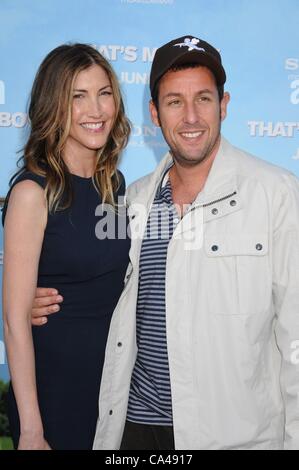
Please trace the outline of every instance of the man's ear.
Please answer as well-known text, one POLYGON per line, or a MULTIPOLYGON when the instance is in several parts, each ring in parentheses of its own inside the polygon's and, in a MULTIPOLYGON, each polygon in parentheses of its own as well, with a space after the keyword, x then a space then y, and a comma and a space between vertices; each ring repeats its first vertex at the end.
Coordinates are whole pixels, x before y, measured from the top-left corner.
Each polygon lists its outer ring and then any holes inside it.
POLYGON ((227 106, 230 100, 230 94, 227 92, 225 92, 222 99, 220 104, 221 112, 221 121, 222 121, 226 118, 227 112, 227 106))
POLYGON ((158 110, 157 109, 153 101, 151 100, 150 99, 149 105, 149 109, 152 121, 157 127, 160 127, 160 123, 158 110))

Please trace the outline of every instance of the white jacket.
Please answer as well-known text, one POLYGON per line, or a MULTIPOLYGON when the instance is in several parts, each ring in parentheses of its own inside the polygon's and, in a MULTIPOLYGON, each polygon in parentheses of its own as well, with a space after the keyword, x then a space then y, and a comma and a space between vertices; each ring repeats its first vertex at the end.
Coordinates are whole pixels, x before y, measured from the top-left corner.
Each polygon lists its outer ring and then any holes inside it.
MULTIPOLYGON (((192 209, 179 223, 169 244, 166 275, 166 307, 167 339, 172 397, 175 449, 299 449, 299 189, 298 180, 290 173, 256 158, 232 146, 222 138, 221 145, 203 190, 198 196, 192 209), (195 234, 202 234, 202 240, 198 237, 197 246, 190 249, 188 240, 195 234)), ((132 242, 126 285, 113 315, 107 346, 99 402, 99 417, 94 444, 94 449, 119 449, 126 417, 130 380, 136 357, 136 304, 138 289, 138 267, 142 236, 132 242)), ((132 233, 144 231, 149 211, 162 175, 171 158, 168 154, 154 173, 141 179, 128 188, 129 213, 132 233), (142 206, 146 208, 142 215, 142 206)))

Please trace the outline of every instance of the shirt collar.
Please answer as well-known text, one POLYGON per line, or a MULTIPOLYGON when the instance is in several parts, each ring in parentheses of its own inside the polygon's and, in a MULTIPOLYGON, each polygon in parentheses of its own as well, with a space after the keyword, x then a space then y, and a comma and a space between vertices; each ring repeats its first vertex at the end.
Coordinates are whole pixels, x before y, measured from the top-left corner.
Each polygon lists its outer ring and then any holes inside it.
POLYGON ((156 195, 159 199, 163 199, 167 204, 171 204, 173 203, 172 199, 171 190, 171 185, 169 176, 169 172, 174 163, 173 164, 173 160, 167 167, 164 172, 160 181, 156 195))

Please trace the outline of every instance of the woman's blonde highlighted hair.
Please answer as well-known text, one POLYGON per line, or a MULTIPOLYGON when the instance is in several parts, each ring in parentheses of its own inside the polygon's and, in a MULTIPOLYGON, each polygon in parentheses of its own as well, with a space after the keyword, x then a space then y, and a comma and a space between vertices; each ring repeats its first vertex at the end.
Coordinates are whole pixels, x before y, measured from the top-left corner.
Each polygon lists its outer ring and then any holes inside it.
POLYGON ((72 106, 73 89, 75 80, 80 72, 95 64, 103 68, 107 74, 110 81, 115 102, 115 118, 110 135, 104 147, 98 150, 93 178, 93 182, 102 199, 102 202, 115 206, 114 195, 118 188, 120 183, 117 171, 117 166, 120 153, 127 143, 130 132, 130 124, 126 116, 117 78, 108 61, 92 46, 77 43, 70 45, 62 45, 51 51, 40 65, 33 84, 29 108, 30 132, 29 138, 24 148, 23 167, 18 173, 27 170, 46 177, 46 194, 50 213, 70 207, 72 196, 70 174, 62 157, 65 144, 70 131, 72 106))

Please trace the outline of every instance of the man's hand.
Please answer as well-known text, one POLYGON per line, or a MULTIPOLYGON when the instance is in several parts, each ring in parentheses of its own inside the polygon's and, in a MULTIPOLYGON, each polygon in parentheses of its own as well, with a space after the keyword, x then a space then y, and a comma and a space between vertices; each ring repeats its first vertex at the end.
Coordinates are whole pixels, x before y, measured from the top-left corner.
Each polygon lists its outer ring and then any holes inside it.
POLYGON ((31 322, 32 322, 32 325, 37 326, 44 325, 48 321, 47 316, 60 310, 60 306, 58 304, 62 302, 63 298, 56 289, 46 288, 36 288, 36 296, 33 303, 31 322))

